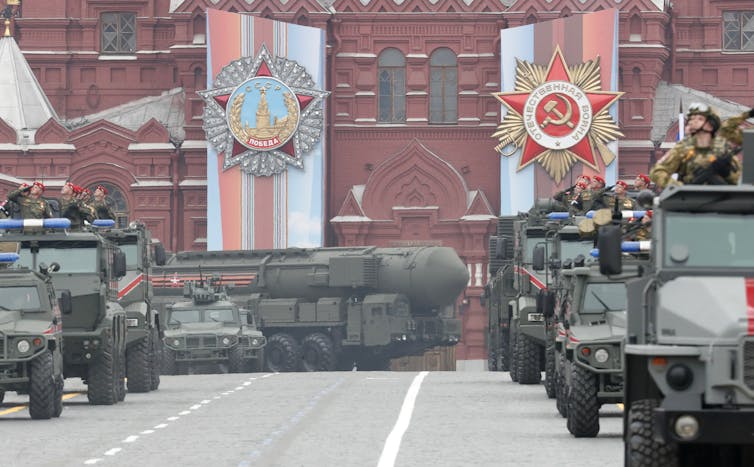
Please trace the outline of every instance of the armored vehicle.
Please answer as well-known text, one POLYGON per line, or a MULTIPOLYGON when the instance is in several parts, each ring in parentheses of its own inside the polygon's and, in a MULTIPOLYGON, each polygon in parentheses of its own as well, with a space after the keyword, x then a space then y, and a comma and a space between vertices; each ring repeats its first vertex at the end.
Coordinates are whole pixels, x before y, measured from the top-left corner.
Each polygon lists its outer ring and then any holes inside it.
POLYGON ((63 373, 66 378, 81 377, 88 386, 88 399, 91 404, 111 405, 125 398, 125 365, 126 313, 117 301, 117 282, 126 272, 125 255, 99 233, 88 228, 68 232, 69 219, 34 219, 16 220, 6 219, 0 225, 0 242, 12 242, 18 245, 19 260, 16 264, 37 271, 42 264, 59 263, 59 270, 51 272, 52 282, 57 292, 69 290, 71 297, 72 313, 66 316, 63 326, 63 373))
MULTIPOLYGON (((624 436, 626 464, 634 466, 717 465, 752 465, 754 439, 754 384, 754 285, 754 243, 750 237, 754 227, 754 186, 695 186, 669 186, 654 201, 650 259, 637 278, 626 282, 628 303, 624 374, 625 388, 624 436)), ((609 275, 621 274, 620 231, 616 226, 602 227, 599 244, 601 272, 609 275)))
POLYGON ((239 251, 181 252, 168 259, 166 265, 154 269, 155 298, 165 305, 171 302, 186 280, 197 280, 197 271, 218 276, 221 284, 234 284, 229 291, 229 299, 260 317, 262 330, 267 340, 264 360, 269 371, 317 371, 351 367, 385 369, 391 358, 422 353, 429 348, 441 345, 454 345, 460 338, 460 322, 455 316, 455 302, 469 280, 467 269, 453 249, 446 247, 408 247, 404 248, 342 247, 328 248, 239 251))
POLYGON ((32 419, 47 419, 61 416, 64 378, 63 370, 61 314, 71 314, 71 297, 68 291, 61 293, 60 305, 48 273, 59 267, 55 262, 49 266, 41 264, 38 272, 25 268, 10 269, 5 266, 18 260, 17 253, 0 253, 0 403, 7 390, 29 395, 29 412, 32 419))
POLYGON ((191 300, 173 303, 166 307, 167 328, 164 337, 163 368, 166 374, 188 373, 191 366, 226 365, 229 372, 235 373, 261 371, 263 362, 263 350, 266 340, 261 331, 257 330, 255 317, 246 310, 242 310, 228 299, 226 287, 217 286, 218 279, 210 278, 196 282, 186 281, 183 288, 185 297, 191 300))
POLYGON ((117 296, 118 302, 125 310, 127 327, 126 342, 126 371, 128 391, 133 393, 146 392, 157 389, 160 383, 161 352, 162 346, 160 332, 160 315, 152 305, 153 292, 150 277, 153 263, 165 264, 165 251, 163 245, 159 243, 152 245, 151 234, 142 223, 131 222, 127 228, 119 229, 99 229, 103 236, 113 242, 126 256, 126 274, 119 279, 117 296))

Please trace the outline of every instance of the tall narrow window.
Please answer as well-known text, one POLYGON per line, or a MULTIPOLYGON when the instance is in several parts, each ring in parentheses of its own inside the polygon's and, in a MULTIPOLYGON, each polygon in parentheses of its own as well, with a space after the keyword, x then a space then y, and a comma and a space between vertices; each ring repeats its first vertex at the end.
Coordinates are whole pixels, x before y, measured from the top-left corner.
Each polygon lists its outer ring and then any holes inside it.
POLYGON ((405 58, 399 50, 392 48, 383 50, 378 59, 378 81, 379 85, 378 106, 378 122, 387 123, 405 123, 406 117, 405 99, 406 93, 406 83, 405 58))
POLYGON ((136 46, 135 18, 135 13, 103 13, 101 17, 101 53, 131 53, 135 52, 136 46))
POLYGON ((723 49, 730 51, 754 51, 754 11, 727 11, 723 13, 723 49))
POLYGON ((456 55, 449 48, 440 48, 433 52, 430 59, 430 102, 429 123, 457 123, 457 66, 456 55))

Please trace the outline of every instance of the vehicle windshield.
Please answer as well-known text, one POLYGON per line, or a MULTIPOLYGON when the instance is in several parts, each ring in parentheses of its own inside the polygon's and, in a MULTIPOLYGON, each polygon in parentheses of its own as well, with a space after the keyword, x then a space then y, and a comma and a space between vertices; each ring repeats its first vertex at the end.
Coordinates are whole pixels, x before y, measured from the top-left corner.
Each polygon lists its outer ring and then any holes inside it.
POLYGON ((58 242, 50 243, 40 242, 38 249, 38 253, 34 256, 28 242, 23 242, 19 253, 20 259, 15 263, 19 266, 35 269, 43 262, 48 266, 55 262, 60 265, 59 273, 63 274, 72 273, 97 273, 97 247, 96 243, 88 242, 58 242))
POLYGON ((138 265, 138 253, 137 244, 121 244, 117 246, 126 256, 127 269, 135 269, 138 265))
POLYGON ((222 309, 211 309, 205 311, 205 321, 219 322, 230 323, 237 323, 233 308, 224 308, 222 309))
POLYGON ((9 311, 40 311, 41 303, 37 287, 33 286, 12 286, 8 287, 0 287, 0 310, 9 311))
POLYGON ((754 267, 754 243, 751 236, 754 231, 754 217, 747 215, 704 213, 696 213, 692 215, 684 213, 668 213, 665 221, 664 265, 671 267, 689 267, 750 268, 754 267))
POLYGON ((204 322, 238 323, 234 308, 216 308, 214 309, 204 309, 174 310, 171 312, 169 324, 175 325, 204 322))
POLYGON ((626 310, 627 296, 625 284, 621 282, 612 282, 608 283, 591 283, 587 284, 586 288, 582 313, 600 313, 608 311, 617 311, 626 310))
POLYGON ((560 242, 560 260, 572 259, 580 254, 587 258, 594 247, 594 241, 581 241, 569 240, 560 242))
POLYGON ((202 322, 202 314, 200 310, 192 309, 194 310, 175 310, 170 313, 170 317, 169 322, 170 325, 177 325, 189 323, 195 323, 202 322))

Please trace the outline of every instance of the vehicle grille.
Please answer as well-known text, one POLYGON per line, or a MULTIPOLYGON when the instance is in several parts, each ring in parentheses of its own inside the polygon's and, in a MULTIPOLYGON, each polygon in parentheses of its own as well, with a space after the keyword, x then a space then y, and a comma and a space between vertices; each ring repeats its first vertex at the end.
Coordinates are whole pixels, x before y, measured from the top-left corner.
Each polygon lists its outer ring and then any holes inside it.
POLYGON ((217 347, 217 336, 191 336, 186 338, 186 342, 187 348, 198 348, 217 347))
POLYGON ((4 336, 0 335, 0 359, 2 359, 6 358, 6 341, 4 336))
POLYGON ((743 374, 744 384, 750 389, 754 390, 754 340, 746 340, 743 345, 743 374))

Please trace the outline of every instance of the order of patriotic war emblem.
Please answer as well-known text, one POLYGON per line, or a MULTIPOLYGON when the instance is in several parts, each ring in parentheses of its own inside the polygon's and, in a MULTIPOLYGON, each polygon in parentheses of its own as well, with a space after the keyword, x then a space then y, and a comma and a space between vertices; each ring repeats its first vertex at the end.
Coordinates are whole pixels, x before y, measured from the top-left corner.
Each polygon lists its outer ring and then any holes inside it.
POLYGON ((527 133, 539 144, 550 149, 564 149, 572 147, 586 137, 592 122, 592 108, 584 93, 573 84, 562 81, 551 81, 533 90, 526 102, 523 117, 527 133))
POLYGON ((320 140, 324 124, 323 99, 330 93, 318 89, 306 69, 295 61, 280 57, 272 57, 263 45, 257 57, 245 57, 230 63, 222 69, 215 80, 213 89, 199 92, 205 102, 203 127, 210 143, 217 151, 224 154, 223 167, 224 171, 238 164, 244 172, 259 176, 268 176, 283 172, 289 164, 300 169, 304 167, 304 155, 312 150, 320 140))

